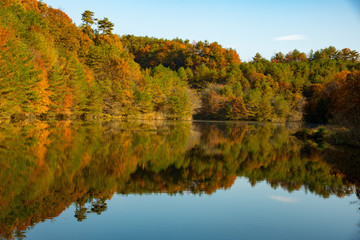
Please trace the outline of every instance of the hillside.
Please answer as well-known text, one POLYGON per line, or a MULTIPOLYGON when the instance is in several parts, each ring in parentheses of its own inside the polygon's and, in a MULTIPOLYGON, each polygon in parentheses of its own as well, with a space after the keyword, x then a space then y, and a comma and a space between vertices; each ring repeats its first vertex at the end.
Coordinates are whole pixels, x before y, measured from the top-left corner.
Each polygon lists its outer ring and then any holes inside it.
POLYGON ((123 47, 120 37, 105 29, 88 32, 87 25, 77 27, 67 15, 58 9, 54 9, 41 2, 33 1, 22 1, 8 0, 0 6, 0 60, 1 64, 0 73, 0 116, 4 117, 24 115, 30 115, 43 118, 55 117, 60 118, 93 116, 126 116, 138 113, 160 112, 168 118, 188 118, 191 113, 191 107, 188 98, 187 84, 171 71, 160 66, 145 73, 141 71, 140 67, 123 47))
POLYGON ((107 18, 97 20, 93 11, 86 10, 82 16, 83 24, 77 27, 65 13, 34 0, 5 0, 0 6, 0 117, 17 119, 30 118, 49 119, 118 117, 123 118, 202 119, 275 121, 281 122, 302 120, 325 123, 331 121, 350 126, 359 126, 360 112, 360 68, 358 52, 346 48, 341 50, 330 47, 306 54, 295 50, 285 54, 277 52, 270 60, 264 59, 259 53, 254 56, 253 61, 242 63, 236 51, 232 49, 225 49, 219 43, 199 42, 177 39, 170 40, 128 35, 120 36, 113 33, 114 24, 107 18))

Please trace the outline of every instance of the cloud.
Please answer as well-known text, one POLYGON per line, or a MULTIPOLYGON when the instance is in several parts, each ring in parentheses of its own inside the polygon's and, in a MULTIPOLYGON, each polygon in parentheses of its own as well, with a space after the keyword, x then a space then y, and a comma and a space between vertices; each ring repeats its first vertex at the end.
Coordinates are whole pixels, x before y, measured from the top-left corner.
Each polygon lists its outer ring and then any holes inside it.
POLYGON ((298 202, 298 199, 289 197, 279 196, 270 196, 271 199, 279 202, 286 203, 294 203, 298 202))
POLYGON ((301 40, 305 40, 306 38, 306 36, 304 35, 286 35, 288 36, 283 36, 275 38, 274 41, 286 41, 301 40))

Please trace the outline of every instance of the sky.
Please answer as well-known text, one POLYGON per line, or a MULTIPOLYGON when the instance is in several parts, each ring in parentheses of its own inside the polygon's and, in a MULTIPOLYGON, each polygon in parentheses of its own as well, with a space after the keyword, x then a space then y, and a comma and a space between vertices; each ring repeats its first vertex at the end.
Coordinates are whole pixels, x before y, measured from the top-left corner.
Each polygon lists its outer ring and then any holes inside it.
POLYGON ((114 33, 121 35, 131 34, 137 36, 145 36, 170 39, 176 38, 187 39, 191 41, 202 41, 217 42, 225 48, 232 48, 237 51, 242 61, 250 61, 257 52, 269 60, 277 52, 286 53, 297 48, 301 52, 309 53, 311 49, 316 50, 332 46, 338 49, 349 48, 360 52, 360 0, 211 0, 116 0, 43 0, 43 2, 55 8, 59 8, 69 15, 77 25, 81 25, 81 15, 86 9, 95 12, 95 17, 99 19, 106 17, 115 24, 114 33))

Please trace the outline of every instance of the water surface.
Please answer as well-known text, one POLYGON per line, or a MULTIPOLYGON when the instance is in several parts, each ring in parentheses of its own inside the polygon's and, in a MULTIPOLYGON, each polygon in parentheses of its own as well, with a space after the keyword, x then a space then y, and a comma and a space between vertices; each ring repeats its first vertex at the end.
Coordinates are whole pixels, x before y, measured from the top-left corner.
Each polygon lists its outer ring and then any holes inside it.
POLYGON ((67 122, 19 124, 3 124, 0 130, 0 239, 186 239, 360 239, 359 201, 355 194, 359 192, 359 150, 334 147, 309 142, 303 143, 292 136, 297 126, 232 122, 133 122, 67 122))

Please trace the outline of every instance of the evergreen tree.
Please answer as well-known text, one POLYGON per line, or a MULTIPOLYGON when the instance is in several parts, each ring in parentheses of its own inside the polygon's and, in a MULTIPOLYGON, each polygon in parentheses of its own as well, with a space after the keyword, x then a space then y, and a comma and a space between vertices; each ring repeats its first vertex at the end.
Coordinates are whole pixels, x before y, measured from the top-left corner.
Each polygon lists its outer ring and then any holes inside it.
POLYGON ((94 23, 94 12, 87 10, 82 14, 82 19, 83 23, 85 26, 89 26, 91 27, 94 23))
POLYGON ((98 20, 98 23, 99 33, 101 30, 102 34, 108 35, 111 35, 114 27, 114 24, 110 21, 109 20, 109 19, 105 17, 104 19, 100 20, 98 20))

